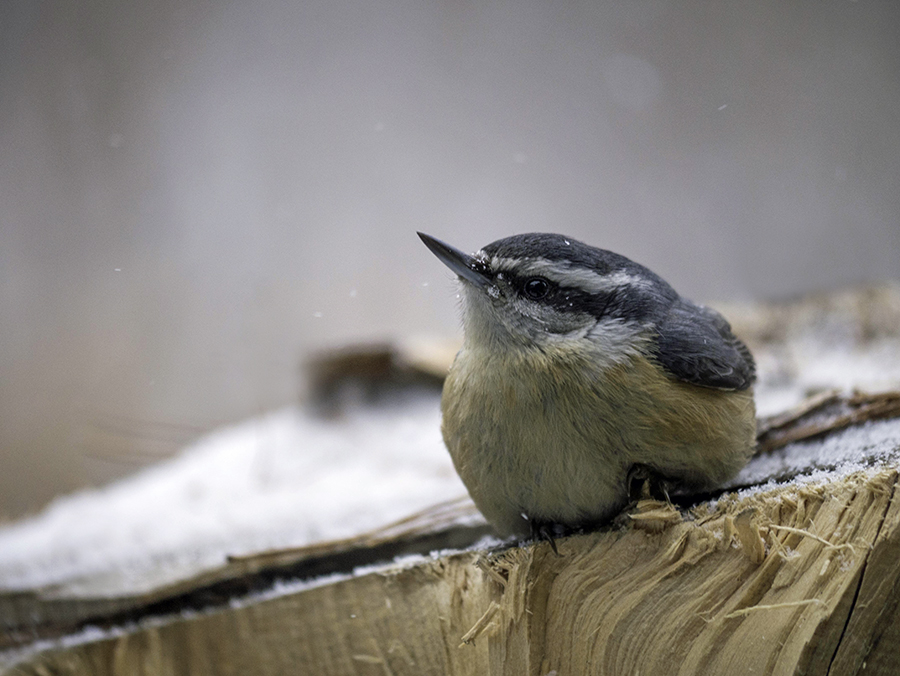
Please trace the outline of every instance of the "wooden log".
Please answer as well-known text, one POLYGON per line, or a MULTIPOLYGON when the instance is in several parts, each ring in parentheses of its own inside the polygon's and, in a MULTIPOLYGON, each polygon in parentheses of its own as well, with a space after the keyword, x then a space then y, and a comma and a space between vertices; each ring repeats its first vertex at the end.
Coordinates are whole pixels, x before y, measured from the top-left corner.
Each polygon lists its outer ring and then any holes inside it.
MULTIPOLYGON (((896 674, 900 668, 896 623, 900 601, 900 502, 897 467, 882 467, 819 483, 794 483, 696 508, 675 523, 663 513, 661 530, 638 518, 631 525, 558 540, 559 557, 545 542, 487 552, 469 551, 382 569, 198 615, 169 617, 70 648, 42 653, 15 667, 15 674, 287 674, 624 674, 896 674)), ((643 513, 673 508, 643 504, 643 513)))

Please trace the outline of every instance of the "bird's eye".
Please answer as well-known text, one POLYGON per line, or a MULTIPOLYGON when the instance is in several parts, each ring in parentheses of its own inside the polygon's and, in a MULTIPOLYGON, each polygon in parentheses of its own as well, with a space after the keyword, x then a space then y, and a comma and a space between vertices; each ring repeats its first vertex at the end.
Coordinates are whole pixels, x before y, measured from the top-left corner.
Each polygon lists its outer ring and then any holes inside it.
POLYGON ((534 277, 528 279, 524 282, 523 289, 525 296, 532 300, 539 300, 547 296, 550 290, 550 283, 545 279, 541 277, 534 277))

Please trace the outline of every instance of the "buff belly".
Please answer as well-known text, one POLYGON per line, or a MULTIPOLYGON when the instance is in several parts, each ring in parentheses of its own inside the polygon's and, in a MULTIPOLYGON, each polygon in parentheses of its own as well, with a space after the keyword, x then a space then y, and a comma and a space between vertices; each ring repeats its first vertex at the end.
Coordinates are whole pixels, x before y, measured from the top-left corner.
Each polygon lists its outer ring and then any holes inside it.
POLYGON ((488 521, 502 534, 528 534, 533 520, 575 526, 607 521, 628 503, 626 482, 629 469, 640 463, 689 489, 711 488, 733 476, 748 461, 755 443, 755 414, 752 391, 726 392, 682 383, 669 378, 645 357, 635 357, 599 372, 594 364, 571 357, 555 364, 537 349, 503 356, 465 348, 458 356, 445 383, 442 404, 444 439, 458 472, 473 499, 488 521))

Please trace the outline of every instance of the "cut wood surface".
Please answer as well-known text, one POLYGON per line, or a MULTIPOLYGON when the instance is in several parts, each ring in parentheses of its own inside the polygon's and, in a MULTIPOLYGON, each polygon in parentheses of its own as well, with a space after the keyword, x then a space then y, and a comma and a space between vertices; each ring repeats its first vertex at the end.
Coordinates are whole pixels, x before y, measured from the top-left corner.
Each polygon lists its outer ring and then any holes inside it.
POLYGON ((188 617, 172 617, 74 647, 41 654, 14 668, 17 674, 530 674, 817 674, 898 674, 900 657, 896 641, 900 586, 900 504, 897 468, 883 466, 829 481, 783 486, 697 508, 673 524, 663 504, 641 505, 639 512, 663 511, 661 528, 642 523, 558 540, 559 557, 546 542, 488 552, 464 552, 384 569, 246 604, 188 617))

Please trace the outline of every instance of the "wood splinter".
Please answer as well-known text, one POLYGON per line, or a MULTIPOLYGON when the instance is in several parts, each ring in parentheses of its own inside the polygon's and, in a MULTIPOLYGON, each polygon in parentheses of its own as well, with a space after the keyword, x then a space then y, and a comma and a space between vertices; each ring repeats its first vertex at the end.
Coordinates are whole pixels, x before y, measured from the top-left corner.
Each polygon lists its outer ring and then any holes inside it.
POLYGON ((502 587, 505 589, 507 585, 507 578, 502 575, 499 571, 494 568, 486 557, 479 557, 476 561, 476 566, 480 569, 489 577, 502 587))
POLYGON ((753 508, 749 508, 742 511, 735 516, 733 520, 733 527, 743 550, 753 563, 759 564, 763 562, 765 558, 765 543, 761 535, 761 530, 757 522, 756 515, 756 510, 753 508))
POLYGON ((780 603, 776 604, 758 605, 752 606, 734 611, 725 615, 723 619, 731 619, 748 615, 753 612, 765 610, 776 610, 801 606, 821 604, 823 602, 818 599, 806 599, 800 601, 780 603))
POLYGON ((474 641, 491 626, 491 621, 500 609, 500 605, 496 601, 492 601, 487 610, 478 621, 474 624, 472 628, 461 637, 461 642, 460 647, 470 644, 474 644, 474 641))
POLYGON ((774 524, 768 524, 767 529, 782 531, 801 535, 812 539, 825 545, 831 549, 848 549, 855 555, 856 551, 852 544, 848 543, 838 544, 834 544, 828 540, 806 530, 792 527, 774 524))

